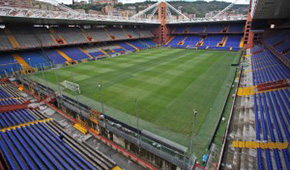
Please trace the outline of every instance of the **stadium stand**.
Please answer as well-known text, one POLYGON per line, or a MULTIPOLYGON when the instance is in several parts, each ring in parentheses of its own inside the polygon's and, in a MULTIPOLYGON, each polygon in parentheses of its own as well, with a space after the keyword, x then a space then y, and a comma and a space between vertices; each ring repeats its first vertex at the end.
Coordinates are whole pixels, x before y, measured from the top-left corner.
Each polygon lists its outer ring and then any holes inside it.
MULTIPOLYGON (((37 110, 25 109, 17 110, 0 113, 0 146, 4 156, 6 159, 11 169, 53 169, 57 168, 64 169, 113 169, 117 167, 115 162, 114 162, 98 151, 91 148, 86 144, 80 143, 67 134, 59 124, 52 119, 45 116, 44 114, 37 110)), ((18 104, 24 101, 15 86, 9 83, 4 82, 0 82, 0 106, 4 104, 9 105, 14 104, 12 105, 18 104)))
POLYGON ((205 28, 205 26, 203 25, 196 25, 194 26, 190 26, 188 30, 189 33, 200 33, 204 32, 205 28))
POLYGON ((85 42, 87 41, 85 37, 85 35, 83 35, 80 29, 81 28, 75 27, 57 27, 53 28, 50 29, 53 29, 54 35, 55 36, 57 36, 64 40, 66 43, 71 44, 75 44, 85 42))
MULTIPOLYGON (((258 141, 271 142, 276 142, 278 141, 282 143, 285 142, 289 142, 290 139, 289 130, 286 125, 290 123, 290 117, 285 105, 289 106, 289 102, 287 98, 282 99, 282 94, 286 97, 286 92, 289 93, 289 89, 284 90, 279 90, 275 91, 267 92, 260 94, 254 95, 254 100, 256 132, 256 138, 258 141), (278 140, 274 137, 278 136, 278 140), (275 124, 273 129, 272 124, 275 124), (281 124, 279 126, 278 120, 281 124), (270 105, 270 111, 268 109, 270 105), (274 122, 270 121, 274 119, 274 122), (262 126, 256 126, 260 124, 262 126)), ((261 152, 262 148, 257 148, 257 164, 258 169, 263 169, 264 165, 266 165, 267 169, 273 169, 273 167, 276 163, 276 169, 283 169, 282 162, 289 169, 290 167, 289 155, 287 149, 280 150, 276 149, 264 148, 264 152, 261 152), (274 154, 275 164, 271 156, 274 154), (265 156, 262 155, 265 154, 265 156)))
POLYGON ((33 30, 33 32, 35 35, 39 40, 41 44, 41 46, 44 46, 45 47, 57 45, 57 41, 56 43, 54 38, 53 40, 53 36, 50 31, 50 30, 45 27, 35 27, 33 30))
POLYGON ((154 36, 154 34, 149 30, 145 28, 143 29, 137 29, 137 32, 139 32, 141 36, 141 38, 153 38, 154 36))
POLYGON ((156 45, 156 43, 151 40, 145 39, 141 40, 141 42, 145 44, 149 47, 155 47, 156 45))
POLYGON ((128 39, 128 37, 126 33, 123 29, 119 28, 107 28, 107 31, 110 36, 114 41, 116 39, 121 40, 128 39))
MULTIPOLYGON (((24 109, 22 110, 17 110, 4 113, 1 114, 2 121, 1 124, 0 128, 3 129, 8 127, 15 126, 19 124, 22 124, 28 122, 32 122, 38 120, 35 116, 33 116, 30 110, 24 109)), ((7 105, 16 104, 18 103, 14 101, 13 103, 11 100, 11 104, 9 104, 7 105)))
POLYGON ((85 29, 85 31, 88 37, 92 37, 93 41, 107 41, 111 40, 111 38, 107 33, 106 35, 106 31, 102 28, 94 28, 92 29, 85 29))
POLYGON ((172 33, 180 34, 195 33, 243 33, 244 25, 243 23, 234 23, 232 24, 211 24, 207 25, 199 24, 187 26, 178 26, 174 27, 172 33))
POLYGON ((225 47, 231 47, 234 49, 232 50, 237 50, 241 48, 242 35, 229 35, 227 41, 225 45, 225 47))
POLYGON ((3 50, 9 50, 13 48, 13 47, 9 40, 9 37, 5 34, 4 29, 0 29, 0 49, 3 50))
POLYGON ((40 46, 40 43, 31 31, 33 31, 32 30, 28 28, 24 28, 10 27, 11 28, 6 28, 6 31, 11 33, 8 34, 12 34, 14 36, 20 47, 21 48, 35 48, 40 46))
POLYGON ((50 65, 50 61, 51 62, 45 55, 41 54, 43 52, 39 51, 33 51, 31 52, 22 52, 18 53, 26 62, 27 63, 31 66, 30 67, 36 68, 40 68, 44 66, 50 65))
POLYGON ((244 25, 242 24, 231 24, 230 26, 229 24, 228 32, 231 33, 242 33, 244 29, 244 25))
POLYGON ((181 33, 182 34, 187 32, 187 27, 182 26, 178 26, 174 28, 172 32, 175 33, 181 33))
POLYGON ((125 50, 122 48, 117 48, 113 49, 116 53, 125 53, 125 50))
POLYGON ((264 48, 264 51, 257 54, 252 55, 251 59, 252 59, 253 80, 254 85, 262 84, 280 80, 290 79, 290 70, 275 56, 268 50, 264 48))
POLYGON ((130 44, 138 48, 139 49, 143 49, 143 50, 148 48, 148 45, 145 44, 138 40, 136 41, 131 41, 130 44))
POLYGON ((61 56, 55 49, 48 49, 43 52, 51 59, 54 64, 62 64, 66 62, 66 59, 61 56))
POLYGON ((173 30, 171 34, 172 38, 167 42, 166 46, 178 48, 189 48, 198 47, 198 49, 203 49, 224 50, 239 51, 242 47, 242 36, 244 25, 243 23, 229 23, 227 24, 197 24, 185 26, 175 26, 171 29, 173 30))
POLYGON ((87 59, 90 58, 90 57, 78 48, 76 47, 71 47, 67 48, 63 48, 62 51, 68 56, 72 59, 78 61, 83 59, 87 59))
POLYGON ((169 46, 179 48, 194 47, 198 46, 201 49, 207 49, 205 48, 212 49, 218 49, 233 50, 237 51, 241 49, 240 44, 242 39, 242 35, 227 35, 229 36, 221 35, 211 35, 205 36, 205 38, 202 37, 204 36, 192 35, 187 36, 183 35, 177 35, 166 45, 169 46), (198 42, 203 42, 199 45, 198 42), (220 47, 219 43, 221 43, 220 47))
POLYGON ((132 39, 138 38, 142 37, 141 36, 140 32, 138 32, 135 30, 133 29, 135 28, 129 28, 131 29, 126 28, 122 29, 124 30, 128 37, 132 39))
MULTIPOLYGON (((233 169, 275 169, 279 170, 286 169, 290 169, 290 165, 289 152, 288 148, 290 137, 289 127, 290 121, 289 109, 290 103, 289 99, 290 95, 290 89, 286 82, 290 79, 290 70, 288 66, 283 63, 280 55, 285 55, 285 51, 289 46, 286 45, 290 34, 289 30, 286 29, 282 30, 272 30, 265 35, 263 40, 255 45, 245 59, 244 63, 250 67, 245 66, 240 89, 247 87, 255 89, 250 94, 240 94, 236 104, 240 108, 234 112, 231 128, 229 133, 231 137, 227 140, 232 142, 233 149, 229 147, 231 151, 226 152, 225 160, 228 164, 232 163, 233 169), (236 145, 236 141, 244 142, 244 145, 236 145), (257 144, 250 143, 257 140, 257 144)), ((238 43, 238 37, 235 42, 238 43)))
POLYGON ((0 68, 0 75, 4 75, 6 71, 6 73, 14 72, 22 69, 39 68, 56 64, 64 64, 68 62, 74 61, 78 61, 86 59, 100 58, 105 57, 119 53, 123 54, 127 51, 136 51, 141 49, 145 49, 154 47, 157 45, 151 40, 144 39, 140 40, 136 40, 125 42, 120 42, 101 46, 97 45, 92 46, 88 47, 85 45, 78 47, 66 47, 54 49, 33 50, 27 51, 21 51, 13 53, 5 54, 0 54, 0 59, 1 63, 0 68))
POLYGON ((0 74, 3 75, 5 74, 5 71, 7 73, 16 71, 21 69, 21 67, 17 61, 9 54, 0 54, 0 74))
POLYGON ((208 36, 203 41, 203 46, 214 47, 216 47, 221 40, 222 42, 223 36, 224 35, 210 35, 208 36))
POLYGON ((120 43, 120 46, 124 49, 128 51, 136 51, 136 48, 135 48, 131 45, 125 42, 124 43, 120 43))
POLYGON ((189 48, 194 47, 196 46, 194 45, 196 45, 198 41, 200 41, 201 38, 199 36, 195 35, 189 35, 185 42, 184 41, 184 46, 191 47, 189 48))
POLYGON ((274 32, 266 37, 263 41, 266 44, 274 48, 278 53, 285 54, 289 53, 290 49, 289 41, 290 39, 290 31, 289 29, 285 29, 285 30, 274 31, 274 32))
MULTIPOLYGON (((56 168, 67 169, 104 169, 113 168, 106 165, 100 166, 95 163, 94 158, 90 157, 84 157, 84 153, 78 152, 71 148, 67 143, 60 140, 59 137, 50 130, 47 124, 37 121, 41 123, 36 123, 32 125, 25 126, 8 131, 0 132, 1 136, 1 146, 8 161, 11 167, 16 169, 21 168, 43 168, 47 167, 52 169, 56 168), (13 154, 13 157, 9 156, 13 154)), ((14 115, 14 119, 20 121, 14 115)), ((72 141, 76 144, 78 142, 72 141)), ((110 161, 109 163, 114 166, 110 161)))
POLYGON ((17 49, 21 48, 20 44, 18 42, 15 37, 12 33, 8 28, 6 28, 3 30, 4 34, 6 34, 7 37, 9 41, 12 46, 12 48, 17 49))
POLYGON ((185 36, 181 35, 177 35, 179 36, 175 36, 167 45, 173 47, 178 47, 178 44, 185 39, 185 36))
POLYGON ((209 24, 206 29, 206 33, 218 33, 222 32, 222 30, 224 27, 224 25, 216 24, 209 24))
POLYGON ((100 51, 95 51, 97 52, 90 52, 89 54, 94 57, 98 58, 99 57, 103 57, 106 55, 104 53, 100 51))
POLYGON ((78 27, 67 27, 63 26, 59 27, 52 27, 48 28, 39 26, 35 27, 28 27, 28 26, 20 28, 10 26, 0 30, 0 38, 1 36, 0 45, 1 50, 26 49, 45 47, 52 47, 61 45, 72 44, 82 44, 90 42, 102 42, 118 40, 138 39, 143 38, 153 38, 154 36, 151 31, 144 28, 136 29, 138 28, 127 29, 129 28, 115 28, 111 27, 105 28, 99 28, 85 29, 78 27))

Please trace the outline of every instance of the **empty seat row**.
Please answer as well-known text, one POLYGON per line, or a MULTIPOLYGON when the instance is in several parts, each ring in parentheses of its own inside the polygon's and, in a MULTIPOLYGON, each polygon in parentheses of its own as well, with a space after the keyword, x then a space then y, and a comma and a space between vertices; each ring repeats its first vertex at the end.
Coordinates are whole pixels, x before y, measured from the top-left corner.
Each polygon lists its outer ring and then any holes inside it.
POLYGON ((107 30, 109 35, 113 36, 114 38, 112 39, 127 39, 129 38, 125 31, 123 29, 115 28, 108 28, 107 30))
POLYGON ((98 169, 95 167, 84 158, 82 157, 74 150, 53 133, 51 131, 44 123, 39 123, 31 125, 25 127, 17 128, 13 130, 2 132, 0 132, 1 138, 0 140, 1 146, 0 146, 12 170, 13 169, 98 169))
POLYGON ((147 49, 148 47, 148 45, 147 44, 137 40, 138 41, 130 41, 130 45, 131 44, 140 49, 147 49))
MULTIPOLYGON (((45 170, 50 169, 93 169, 104 170, 113 169, 116 167, 116 163, 100 152, 90 147, 86 144, 80 143, 66 133, 58 123, 46 117, 46 116, 37 110, 25 109, 17 110, 0 113, 0 150, 7 162, 10 169, 41 169, 45 170), (61 134, 64 138, 60 138, 61 134)), ((7 97, 18 93, 16 88, 12 89, 13 85, 6 82, 0 82, 0 90, 4 90, 1 94, 7 97)))
POLYGON ((76 47, 71 47, 73 48, 63 48, 62 51, 68 56, 72 59, 77 61, 90 58, 87 54, 84 53, 81 49, 76 47))
POLYGON ((7 99, 0 99, 0 106, 9 105, 16 105, 21 103, 22 102, 18 99, 9 98, 7 99))
POLYGON ((124 42, 125 43, 121 43, 120 46, 126 50, 129 51, 135 51, 137 50, 133 47, 124 42))
POLYGON ((227 35, 229 36, 221 35, 209 35, 205 37, 203 36, 204 37, 197 35, 176 35, 172 40, 171 39, 167 45, 168 46, 181 48, 190 47, 188 48, 195 47, 205 47, 202 49, 205 49, 211 47, 218 47, 218 44, 224 39, 225 42, 223 46, 228 48, 221 48, 223 49, 227 49, 234 48, 238 50, 240 49, 240 44, 242 37, 242 35, 227 35), (202 42, 202 44, 199 44, 197 45, 198 42, 202 42))
POLYGON ((178 26, 174 27, 172 33, 176 33, 180 34, 187 33, 220 33, 224 32, 231 33, 242 33, 244 29, 244 23, 238 23, 234 24, 229 24, 225 25, 219 24, 207 24, 209 25, 199 24, 187 26, 178 26))
POLYGON ((253 78, 253 84, 256 85, 280 80, 289 79, 290 79, 290 69, 285 66, 277 57, 268 50, 265 49, 264 51, 256 54, 253 54, 251 58, 252 62, 253 78))
POLYGON ((226 47, 240 48, 240 44, 242 39, 242 35, 229 35, 226 43, 225 46, 226 47))
POLYGON ((224 36, 225 35, 210 35, 212 36, 207 36, 207 37, 203 39, 203 46, 216 47, 219 42, 221 42, 224 36))
POLYGON ((287 56, 285 57, 289 58, 290 48, 290 30, 289 28, 285 28, 287 29, 284 29, 272 31, 272 33, 268 35, 268 36, 263 39, 264 44, 275 50, 277 52, 281 54, 287 56))
POLYGON ((0 88, 2 92, 3 93, 7 94, 5 95, 11 97, 16 97, 20 98, 22 97, 18 90, 17 88, 16 90, 16 86, 12 85, 11 83, 5 82, 0 82, 0 88))
POLYGON ((152 40, 145 39, 147 40, 138 40, 128 41, 128 43, 124 42, 120 43, 115 43, 110 46, 102 46, 104 47, 96 46, 91 46, 87 48, 83 48, 93 57, 103 57, 107 55, 104 52, 105 50, 108 55, 113 55, 117 53, 124 53, 127 51, 135 51, 136 49, 129 45, 132 45, 140 49, 145 49, 156 46, 156 42, 155 44, 152 40))
POLYGON ((0 129, 12 126, 14 126, 28 122, 32 122, 37 120, 39 119, 33 112, 28 109, 21 109, 23 110, 18 110, 1 113, 0 114, 0 129))
MULTIPOLYGON (((254 104, 255 120, 256 138, 258 141, 269 142, 289 142, 290 138, 290 131, 288 127, 290 123, 290 118, 288 110, 290 105, 289 101, 290 93, 289 89, 282 90, 278 90, 264 93, 254 94, 254 104)), ((259 170, 265 169, 264 165, 268 169, 276 169, 281 170, 290 168, 290 162, 288 150, 284 149, 280 150, 276 149, 271 150, 267 148, 263 150, 259 147, 257 150, 257 166, 259 170), (274 160, 272 159, 272 155, 274 156, 274 160)))
POLYGON ((140 38, 150 38, 155 37, 150 30, 141 29, 133 28, 129 29, 117 28, 102 28, 84 29, 77 27, 56 27, 52 28, 40 27, 20 27, 22 28, 14 27, 10 27, 0 31, 0 49, 5 50, 10 50, 16 48, 27 48, 46 47, 59 45, 66 44, 76 44, 89 42, 94 41, 98 42, 103 41, 120 40, 140 38))
POLYGON ((146 40, 140 40, 147 45, 149 47, 155 47, 156 45, 156 43, 149 39, 144 39, 146 40))
MULTIPOLYGON (((44 67, 59 64, 63 64, 67 62, 67 58, 58 52, 61 51, 71 59, 77 61, 85 59, 90 59, 92 55, 92 57, 100 57, 106 55, 101 51, 99 47, 88 49, 86 53, 82 48, 86 49, 84 44, 81 48, 77 47, 68 47, 53 49, 36 50, 30 51, 20 51, 16 53, 6 53, 0 54, 0 76, 4 76, 9 73, 18 71, 24 68, 23 63, 19 63, 19 61, 15 59, 15 54, 19 58, 23 59, 23 60, 29 67, 41 69, 44 67), (91 55, 89 57, 88 53, 91 55)), ((126 51, 133 51, 136 49, 129 47, 126 43, 122 42, 114 43, 114 44, 111 50, 115 49, 115 51, 111 51, 107 54, 111 55, 117 53, 123 53, 126 51), (122 45, 126 48, 121 48, 120 45, 122 45)), ((154 47, 157 45, 153 41, 148 39, 141 40, 132 40, 133 43, 141 49, 145 49, 150 47, 154 47)), ((105 49, 108 47, 104 46, 105 47, 101 47, 105 49)))
POLYGON ((13 96, 6 91, 5 92, 4 87, 0 87, 0 99, 3 99, 13 97, 13 96))

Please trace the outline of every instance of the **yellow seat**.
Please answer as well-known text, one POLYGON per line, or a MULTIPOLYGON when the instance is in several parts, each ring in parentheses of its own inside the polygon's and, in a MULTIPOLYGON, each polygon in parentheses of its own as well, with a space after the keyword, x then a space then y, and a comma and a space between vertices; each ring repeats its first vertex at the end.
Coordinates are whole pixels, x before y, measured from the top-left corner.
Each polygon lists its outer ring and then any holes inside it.
POLYGON ((81 133, 86 134, 87 134, 88 131, 85 126, 82 125, 78 123, 76 123, 75 125, 74 123, 74 128, 75 128, 81 132, 81 133))
POLYGON ((113 170, 123 170, 118 166, 116 166, 111 169, 113 170))
POLYGON ((261 148, 262 149, 279 149, 279 150, 283 149, 287 149, 289 144, 290 143, 285 142, 283 143, 267 142, 263 142, 257 141, 259 142, 249 141, 233 141, 232 143, 232 147, 244 148, 253 149, 261 148))

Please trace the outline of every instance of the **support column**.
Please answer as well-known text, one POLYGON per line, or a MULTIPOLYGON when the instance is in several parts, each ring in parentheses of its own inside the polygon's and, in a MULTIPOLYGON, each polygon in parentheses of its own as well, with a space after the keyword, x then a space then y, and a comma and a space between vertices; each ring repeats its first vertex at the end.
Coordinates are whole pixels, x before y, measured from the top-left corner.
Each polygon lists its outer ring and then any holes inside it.
POLYGON ((244 48, 248 49, 253 47, 254 45, 254 34, 251 30, 252 19, 251 14, 252 9, 251 8, 252 0, 250 0, 249 8, 248 13, 247 20, 245 26, 244 35, 243 39, 244 37, 244 48))
POLYGON ((166 25, 167 21, 167 4, 163 2, 160 2, 158 6, 158 20, 159 18, 160 25, 157 32, 158 39, 158 43, 161 44, 165 44, 168 39, 169 30, 166 25))

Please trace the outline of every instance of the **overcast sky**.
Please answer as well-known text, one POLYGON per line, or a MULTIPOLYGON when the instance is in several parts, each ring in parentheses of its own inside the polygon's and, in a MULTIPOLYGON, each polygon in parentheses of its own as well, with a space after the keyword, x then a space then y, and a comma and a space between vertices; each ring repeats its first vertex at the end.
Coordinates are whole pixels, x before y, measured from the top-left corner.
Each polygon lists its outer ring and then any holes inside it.
MULTIPOLYGON (((119 0, 119 2, 128 3, 141 2, 145 0, 119 0)), ((58 2, 62 2, 67 4, 71 4, 72 2, 72 0, 57 0, 58 2)), ((249 0, 238 0, 238 2, 236 3, 243 4, 248 4, 249 2, 249 0)), ((218 0, 221 1, 232 2, 236 0, 218 0)), ((186 0, 189 1, 197 1, 195 0, 186 0)), ((207 1, 213 1, 211 0, 204 0, 207 1)), ((82 1, 80 0, 74 0, 77 1, 82 1)), ((84 0, 87 1, 89 0, 84 0)))

